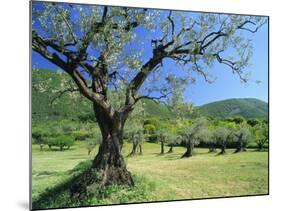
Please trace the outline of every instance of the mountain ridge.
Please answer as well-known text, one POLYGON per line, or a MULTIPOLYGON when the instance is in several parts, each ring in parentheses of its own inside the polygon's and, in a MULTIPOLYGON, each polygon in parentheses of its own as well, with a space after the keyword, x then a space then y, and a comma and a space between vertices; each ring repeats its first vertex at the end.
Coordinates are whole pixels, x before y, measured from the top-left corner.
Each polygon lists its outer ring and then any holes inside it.
POLYGON ((196 107, 199 112, 203 115, 208 116, 220 118, 224 118, 234 116, 242 116, 245 118, 261 118, 265 119, 268 118, 268 103, 256 98, 232 98, 228 99, 216 101, 209 103, 196 107))

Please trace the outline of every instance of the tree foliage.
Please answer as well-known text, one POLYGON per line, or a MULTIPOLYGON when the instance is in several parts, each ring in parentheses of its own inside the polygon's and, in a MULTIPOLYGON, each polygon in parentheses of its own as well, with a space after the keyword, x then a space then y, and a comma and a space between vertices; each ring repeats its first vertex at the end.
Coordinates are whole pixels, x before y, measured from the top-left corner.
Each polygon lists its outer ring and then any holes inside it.
POLYGON ((218 146, 220 147, 221 151, 220 150, 219 154, 224 154, 226 153, 225 149, 226 150, 227 143, 230 143, 233 139, 233 128, 231 127, 221 126, 217 128, 216 128, 213 134, 215 140, 218 146))
MULTIPOLYGON (((130 110, 140 98, 159 98, 152 94, 157 92, 168 95, 169 86, 146 86, 138 93, 143 84, 151 73, 158 79, 162 64, 165 59, 170 59, 187 72, 192 71, 202 75, 209 83, 211 76, 207 70, 216 62, 229 66, 233 72, 243 81, 247 81, 247 74, 242 71, 248 63, 252 53, 252 48, 250 40, 245 38, 244 33, 254 33, 266 22, 266 18, 249 16, 201 13, 195 14, 184 12, 161 11, 157 10, 101 6, 88 6, 53 3, 44 3, 42 7, 37 7, 35 2, 33 9, 32 49, 67 72, 76 84, 83 95, 90 100, 95 102, 107 110, 109 115, 113 115, 115 111, 111 105, 108 97, 106 101, 104 97, 110 85, 120 89, 126 84, 125 104, 119 111, 130 110), (97 90, 92 92, 84 73, 89 74, 95 82, 98 78, 104 87, 103 94, 97 90), (147 35, 144 39, 133 29, 142 26, 147 35), (150 51, 151 58, 143 62, 144 51, 150 51), (225 52, 228 49, 232 49, 233 55, 228 57, 225 52), (142 47, 150 42, 151 49, 142 47), (133 47, 127 48, 132 43, 138 43, 133 47), (141 93, 147 94, 140 97, 141 93), (148 37, 155 37, 148 40, 148 37)), ((190 74, 184 74, 183 81, 190 79, 190 74)), ((150 78, 148 82, 152 82, 154 77, 150 78)), ((170 73, 167 80, 174 74, 170 73)))
POLYGON ((187 150, 186 151, 183 155, 182 157, 191 157, 192 155, 193 150, 194 146, 198 145, 202 139, 204 139, 206 134, 203 134, 204 129, 207 125, 207 121, 205 118, 201 117, 201 118, 196 119, 192 124, 182 129, 181 134, 181 139, 182 141, 185 145, 187 150))
POLYGON ((235 153, 243 151, 246 151, 246 148, 248 144, 251 140, 251 135, 250 131, 247 127, 246 125, 242 125, 238 126, 234 134, 234 141, 236 145, 236 148, 235 153))
POLYGON ((268 132, 268 125, 266 124, 259 124, 254 127, 254 135, 255 141, 258 147, 258 151, 259 150, 261 151, 268 142, 269 135, 268 132))

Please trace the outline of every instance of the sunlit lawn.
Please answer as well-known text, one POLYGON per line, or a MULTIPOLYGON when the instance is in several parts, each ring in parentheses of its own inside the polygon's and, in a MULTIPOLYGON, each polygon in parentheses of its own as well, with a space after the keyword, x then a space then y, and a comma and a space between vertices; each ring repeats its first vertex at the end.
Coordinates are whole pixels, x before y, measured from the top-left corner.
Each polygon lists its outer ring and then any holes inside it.
MULTIPOLYGON (((153 201, 159 200, 183 199, 216 197, 225 196, 252 195, 257 194, 267 194, 268 188, 268 153, 251 151, 233 154, 233 150, 228 150, 226 155, 218 156, 214 153, 207 153, 207 149, 196 149, 193 157, 186 159, 180 158, 185 149, 181 147, 174 147, 174 153, 162 155, 159 155, 160 149, 160 145, 151 143, 145 143, 143 147, 143 155, 134 157, 125 157, 129 171, 136 176, 145 178, 150 184, 154 184, 153 192, 150 197, 145 199, 153 201)), ((70 149, 62 152, 58 151, 51 151, 46 147, 43 151, 39 151, 39 146, 33 145, 32 158, 32 193, 33 197, 37 197, 44 190, 62 182, 69 178, 72 170, 79 162, 94 158, 97 151, 97 147, 89 157, 82 141, 70 149)), ((125 156, 130 152, 131 145, 125 145, 122 152, 125 156)), ((118 203, 118 201, 112 201, 112 203, 118 203)))

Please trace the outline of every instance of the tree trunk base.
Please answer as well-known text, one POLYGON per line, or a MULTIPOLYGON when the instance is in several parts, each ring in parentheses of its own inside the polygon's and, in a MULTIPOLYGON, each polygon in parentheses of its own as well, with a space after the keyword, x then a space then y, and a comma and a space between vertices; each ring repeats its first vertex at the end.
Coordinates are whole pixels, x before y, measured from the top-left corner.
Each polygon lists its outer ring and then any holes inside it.
POLYGON ((52 207, 53 201, 58 199, 60 202, 60 206, 63 207, 84 206, 88 204, 87 200, 91 197, 101 197, 101 192, 105 186, 114 185, 121 185, 134 186, 134 184, 131 173, 126 169, 125 163, 121 154, 107 153, 102 153, 100 151, 88 169, 81 173, 72 177, 72 178, 67 181, 52 188, 41 194, 37 199, 32 202, 33 209, 54 208, 52 207))
POLYGON ((186 152, 180 157, 183 158, 187 158, 192 157, 192 154, 190 152, 186 152))
POLYGON ((233 152, 236 153, 238 153, 244 150, 241 149, 237 149, 233 152))
POLYGON ((75 178, 72 183, 70 189, 71 197, 75 201, 82 201, 98 193, 102 187, 110 185, 125 185, 132 186, 134 185, 131 174, 130 172, 120 166, 108 166, 104 169, 103 169, 92 167, 88 170, 75 178))
POLYGON ((208 153, 213 153, 218 151, 215 149, 209 149, 208 153))
POLYGON ((216 155, 223 155, 227 153, 225 151, 221 151, 216 155))
POLYGON ((170 147, 167 153, 173 153, 173 147, 170 147))
POLYGON ((124 185, 133 186, 134 184, 131 174, 126 168, 125 163, 122 157, 120 156, 115 157, 109 154, 102 155, 98 155, 93 162, 92 167, 88 170, 75 178, 70 188, 71 196, 76 200, 82 200, 86 199, 97 192, 101 187, 111 185, 124 185))
POLYGON ((237 148, 234 152, 235 153, 244 152, 248 151, 244 148, 237 148))

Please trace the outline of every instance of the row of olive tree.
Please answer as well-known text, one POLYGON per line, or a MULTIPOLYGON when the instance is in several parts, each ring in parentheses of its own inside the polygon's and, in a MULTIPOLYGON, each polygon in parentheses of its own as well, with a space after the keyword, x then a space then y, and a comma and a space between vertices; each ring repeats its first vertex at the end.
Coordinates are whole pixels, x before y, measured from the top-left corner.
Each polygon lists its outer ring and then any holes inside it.
POLYGON ((181 144, 185 146, 186 150, 182 157, 190 157, 193 155, 193 151, 194 147, 200 144, 209 148, 209 152, 216 152, 217 147, 221 150, 218 154, 222 155, 226 153, 227 146, 235 147, 234 153, 245 151, 248 145, 251 141, 255 142, 257 146, 259 151, 263 150, 264 146, 268 143, 268 125, 263 123, 259 123, 252 127, 247 125, 243 123, 239 124, 232 122, 225 121, 221 121, 219 125, 213 125, 212 122, 208 122, 205 118, 201 117, 196 119, 188 124, 184 125, 181 129, 179 126, 177 133, 172 133, 167 127, 158 129, 156 133, 158 142, 160 142, 161 149, 160 154, 164 154, 164 144, 170 146, 170 150, 167 152, 172 152, 173 146, 181 144))

